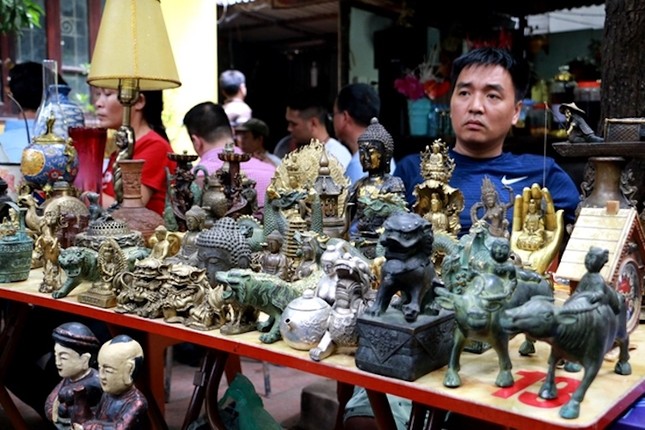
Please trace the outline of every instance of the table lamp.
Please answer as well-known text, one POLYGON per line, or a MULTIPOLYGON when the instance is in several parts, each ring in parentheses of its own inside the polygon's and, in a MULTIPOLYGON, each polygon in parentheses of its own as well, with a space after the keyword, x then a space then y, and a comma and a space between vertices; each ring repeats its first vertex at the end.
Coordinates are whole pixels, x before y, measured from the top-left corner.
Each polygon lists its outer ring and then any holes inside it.
POLYGON ((132 159, 135 139, 134 132, 130 124, 131 107, 137 101, 140 90, 162 90, 181 86, 163 18, 159 0, 107 0, 103 12, 87 82, 93 86, 118 90, 118 99, 124 107, 122 125, 117 132, 116 142, 120 150, 113 171, 114 188, 117 202, 121 203, 123 199, 123 185, 118 161, 125 159, 132 159))

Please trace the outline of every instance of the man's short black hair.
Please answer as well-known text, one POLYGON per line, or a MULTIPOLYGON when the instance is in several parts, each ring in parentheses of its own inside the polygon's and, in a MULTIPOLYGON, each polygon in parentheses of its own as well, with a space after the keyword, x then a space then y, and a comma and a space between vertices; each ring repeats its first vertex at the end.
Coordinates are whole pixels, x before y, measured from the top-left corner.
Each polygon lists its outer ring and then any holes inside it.
POLYGON ((529 71, 528 64, 523 60, 517 59, 510 51, 500 48, 484 47, 475 49, 466 53, 455 59, 452 65, 451 78, 451 83, 453 88, 462 70, 468 67, 475 66, 497 65, 502 67, 510 73, 515 89, 515 101, 521 101, 525 96, 528 90, 529 78, 529 71))
POLYGON ((380 110, 380 99, 377 92, 371 85, 364 83, 355 83, 347 85, 341 89, 336 98, 336 106, 339 112, 346 111, 354 120, 358 124, 365 127, 369 125, 372 118, 378 118, 380 110))
POLYGON ((183 123, 187 130, 189 135, 195 135, 204 139, 208 142, 212 142, 222 137, 232 137, 232 131, 229 119, 221 105, 208 101, 197 104, 184 115, 183 123))
POLYGON ((292 93, 287 99, 287 107, 293 110, 299 111, 301 116, 305 118, 310 118, 314 116, 317 116, 323 125, 327 122, 328 107, 327 98, 318 90, 314 88, 292 93))

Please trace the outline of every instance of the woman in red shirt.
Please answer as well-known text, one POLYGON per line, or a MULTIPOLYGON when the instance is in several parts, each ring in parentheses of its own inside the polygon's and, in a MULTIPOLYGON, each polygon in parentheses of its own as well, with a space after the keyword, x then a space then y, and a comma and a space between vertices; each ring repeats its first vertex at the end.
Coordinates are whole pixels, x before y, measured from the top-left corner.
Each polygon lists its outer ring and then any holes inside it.
MULTIPOLYGON (((173 151, 166 134, 161 118, 163 108, 162 91, 141 91, 131 110, 131 126, 134 131, 135 140, 134 151, 132 159, 144 159, 141 181, 141 190, 142 200, 148 209, 153 210, 161 215, 164 209, 167 188, 165 167, 169 168, 172 174, 175 170, 175 163, 168 158, 167 154, 173 151)), ((95 88, 95 105, 97 118, 101 127, 117 129, 122 125, 123 107, 118 99, 118 91, 110 89, 95 88)), ((115 195, 113 183, 113 166, 118 152, 114 152, 111 156, 103 178, 103 207, 110 207, 115 201, 115 195)))

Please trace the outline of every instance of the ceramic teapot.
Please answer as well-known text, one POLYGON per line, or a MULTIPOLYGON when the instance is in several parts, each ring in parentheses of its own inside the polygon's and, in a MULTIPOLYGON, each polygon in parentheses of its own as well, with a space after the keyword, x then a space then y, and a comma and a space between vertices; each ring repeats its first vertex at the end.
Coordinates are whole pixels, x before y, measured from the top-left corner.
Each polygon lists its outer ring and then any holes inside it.
POLYGON ((210 213, 215 220, 225 216, 229 208, 229 200, 224 190, 224 187, 219 178, 216 171, 209 175, 210 176, 205 177, 201 203, 201 207, 210 213))
POLYGON ((303 292, 302 296, 291 301, 282 313, 281 319, 279 327, 283 340, 292 348, 300 350, 308 350, 316 346, 322 338, 327 328, 327 323, 331 310, 331 306, 323 299, 314 295, 314 290, 308 289, 303 292))

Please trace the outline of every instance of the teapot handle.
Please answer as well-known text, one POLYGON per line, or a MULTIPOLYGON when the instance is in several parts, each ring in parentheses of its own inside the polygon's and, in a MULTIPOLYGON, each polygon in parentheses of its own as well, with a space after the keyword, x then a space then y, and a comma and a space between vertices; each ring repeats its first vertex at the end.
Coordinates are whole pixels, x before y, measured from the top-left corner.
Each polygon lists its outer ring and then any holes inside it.
POLYGON ((205 166, 200 164, 194 167, 193 171, 195 178, 197 178, 197 174, 198 172, 202 172, 204 177, 204 185, 208 187, 208 183, 209 173, 205 166))

